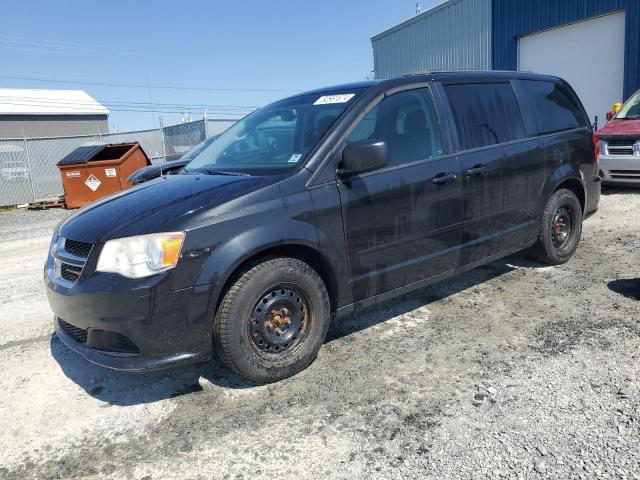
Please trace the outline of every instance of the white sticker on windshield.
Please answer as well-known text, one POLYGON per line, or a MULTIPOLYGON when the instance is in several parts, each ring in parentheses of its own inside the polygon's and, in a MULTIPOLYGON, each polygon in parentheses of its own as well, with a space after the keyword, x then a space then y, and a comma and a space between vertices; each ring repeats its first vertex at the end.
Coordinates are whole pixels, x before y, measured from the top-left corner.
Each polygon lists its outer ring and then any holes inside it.
POLYGON ((297 163, 302 156, 302 154, 293 154, 288 161, 288 163, 297 163))
POLYGON ((314 105, 336 104, 337 103, 346 103, 356 95, 354 94, 339 94, 337 95, 331 95, 323 96, 317 99, 314 103, 314 105))

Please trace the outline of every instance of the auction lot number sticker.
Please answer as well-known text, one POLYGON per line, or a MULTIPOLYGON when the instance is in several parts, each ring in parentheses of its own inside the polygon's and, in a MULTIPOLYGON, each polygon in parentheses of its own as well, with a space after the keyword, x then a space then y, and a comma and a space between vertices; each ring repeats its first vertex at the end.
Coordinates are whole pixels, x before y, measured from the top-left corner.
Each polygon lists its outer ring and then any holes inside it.
POLYGON ((330 95, 322 96, 315 101, 313 105, 323 105, 330 104, 345 103, 347 102, 356 95, 352 93, 353 94, 344 94, 330 95))

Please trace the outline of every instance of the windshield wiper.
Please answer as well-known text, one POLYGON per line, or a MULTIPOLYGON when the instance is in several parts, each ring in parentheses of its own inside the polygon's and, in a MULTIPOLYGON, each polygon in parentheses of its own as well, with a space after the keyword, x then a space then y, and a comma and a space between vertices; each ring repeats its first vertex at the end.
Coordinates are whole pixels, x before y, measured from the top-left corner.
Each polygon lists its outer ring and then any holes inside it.
POLYGON ((237 172, 225 171, 209 169, 204 169, 203 172, 210 175, 216 175, 237 176, 250 176, 249 174, 241 172, 237 172))
POLYGON ((635 115, 631 116, 628 116, 616 118, 616 119, 625 120, 636 120, 640 119, 640 115, 635 115))

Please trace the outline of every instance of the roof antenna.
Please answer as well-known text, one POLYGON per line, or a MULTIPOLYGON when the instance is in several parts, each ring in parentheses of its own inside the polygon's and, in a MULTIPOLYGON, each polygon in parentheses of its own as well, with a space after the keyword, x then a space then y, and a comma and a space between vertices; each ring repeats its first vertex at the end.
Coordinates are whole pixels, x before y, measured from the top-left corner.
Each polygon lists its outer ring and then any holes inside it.
POLYGON ((421 5, 420 3, 416 3, 416 15, 418 15, 422 13, 421 5))

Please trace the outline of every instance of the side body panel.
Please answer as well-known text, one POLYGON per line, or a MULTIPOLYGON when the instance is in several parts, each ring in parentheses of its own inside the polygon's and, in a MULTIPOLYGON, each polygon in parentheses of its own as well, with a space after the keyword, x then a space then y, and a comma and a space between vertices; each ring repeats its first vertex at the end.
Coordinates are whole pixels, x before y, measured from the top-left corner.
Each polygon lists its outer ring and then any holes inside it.
POLYGON ((548 173, 545 156, 539 138, 535 137, 503 146, 504 156, 503 174, 505 217, 507 228, 511 235, 510 245, 516 245, 536 238, 539 226, 539 213, 537 209, 538 202, 548 173))
POLYGON ((568 180, 574 180, 581 184, 585 193, 585 214, 589 214, 596 208, 600 193, 600 179, 597 175, 597 168, 593 161, 594 151, 592 135, 590 131, 583 128, 548 135, 541 137, 541 144, 549 170, 549 174, 545 183, 543 191, 538 203, 538 211, 541 215, 544 208, 544 200, 557 189, 559 185, 568 180))
POLYGON ((357 176, 337 182, 341 198, 347 250, 351 269, 351 278, 354 300, 358 301, 420 280, 427 277, 455 268, 459 260, 459 247, 462 237, 461 183, 459 173, 459 163, 457 157, 446 157, 357 176), (442 173, 453 173, 458 176, 455 182, 444 185, 433 184, 432 179, 442 173))
POLYGON ((354 301, 352 286, 349 280, 351 276, 349 259, 347 254, 341 210, 340 195, 335 181, 309 188, 309 193, 316 219, 316 224, 319 234, 318 249, 327 260, 331 267, 336 284, 336 303, 338 307, 350 304, 354 301))
MULTIPOLYGON (((546 169, 545 160, 538 137, 534 137, 467 150, 462 149, 461 133, 452 119, 450 128, 461 165, 463 178, 463 200, 464 222, 463 244, 460 265, 469 264, 500 253, 535 238, 537 230, 536 205, 545 179, 546 169)), ((447 92, 442 83, 438 83, 437 88, 443 100, 441 107, 448 117, 453 118, 452 105, 447 99, 447 92)), ((527 115, 519 101, 525 129, 530 125, 527 115)), ((463 80, 448 81, 447 84, 468 83, 463 80)))

